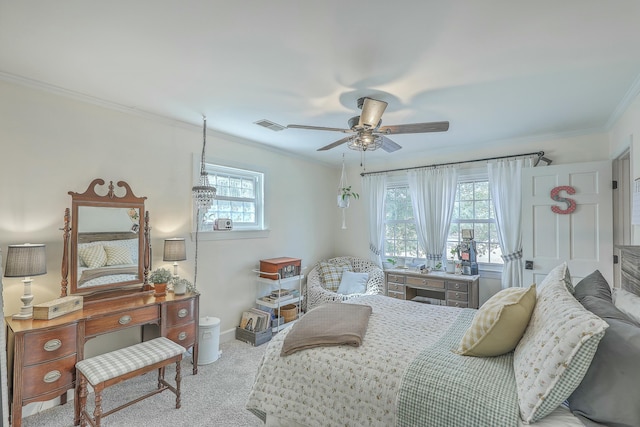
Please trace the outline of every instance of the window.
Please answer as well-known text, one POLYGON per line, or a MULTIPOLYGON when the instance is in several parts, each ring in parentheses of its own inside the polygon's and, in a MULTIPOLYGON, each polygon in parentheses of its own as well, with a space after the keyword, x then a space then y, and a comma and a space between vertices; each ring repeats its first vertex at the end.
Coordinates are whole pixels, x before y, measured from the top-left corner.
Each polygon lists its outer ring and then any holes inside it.
MULTIPOLYGON (((450 226, 445 256, 449 257, 451 249, 456 247, 462 240, 461 229, 473 229, 477 253, 477 262, 487 264, 503 264, 497 233, 494 210, 491 200, 488 179, 484 177, 460 177, 457 186, 454 209, 450 226)), ((424 250, 419 246, 408 184, 399 182, 387 185, 385 204, 385 244, 384 251, 385 257, 426 258, 424 250)))
POLYGON ((447 243, 447 254, 462 241, 461 230, 466 229, 473 229, 478 263, 493 264, 503 264, 502 253, 499 244, 494 210, 490 195, 488 179, 484 178, 462 182, 458 182, 454 207, 447 243))
POLYGON ((216 198, 211 208, 203 216, 201 227, 202 231, 213 231, 216 218, 230 218, 233 222, 233 230, 264 230, 264 203, 263 199, 264 173, 206 163, 205 168, 211 185, 215 186, 217 190, 216 198))

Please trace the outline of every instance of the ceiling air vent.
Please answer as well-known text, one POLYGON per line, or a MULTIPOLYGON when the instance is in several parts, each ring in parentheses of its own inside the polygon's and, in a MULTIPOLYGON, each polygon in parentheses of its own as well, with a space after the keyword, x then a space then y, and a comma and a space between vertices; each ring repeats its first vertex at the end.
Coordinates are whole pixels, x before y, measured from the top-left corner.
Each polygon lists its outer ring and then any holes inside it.
POLYGON ((273 131, 280 131, 284 129, 286 129, 287 128, 283 126, 265 119, 264 119, 254 122, 254 123, 260 126, 264 127, 273 131))

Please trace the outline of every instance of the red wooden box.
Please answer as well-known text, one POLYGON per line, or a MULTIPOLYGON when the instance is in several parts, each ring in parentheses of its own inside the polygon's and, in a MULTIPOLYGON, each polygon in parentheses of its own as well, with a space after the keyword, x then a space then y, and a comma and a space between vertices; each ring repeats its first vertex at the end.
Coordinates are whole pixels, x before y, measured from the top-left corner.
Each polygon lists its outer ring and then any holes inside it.
POLYGON ((260 277, 274 280, 278 280, 280 278, 286 278, 300 275, 301 263, 301 259, 286 257, 280 257, 276 258, 260 260, 260 270, 261 272, 260 277), (279 277, 274 273, 280 273, 279 277), (272 273, 274 274, 262 274, 264 273, 272 273))

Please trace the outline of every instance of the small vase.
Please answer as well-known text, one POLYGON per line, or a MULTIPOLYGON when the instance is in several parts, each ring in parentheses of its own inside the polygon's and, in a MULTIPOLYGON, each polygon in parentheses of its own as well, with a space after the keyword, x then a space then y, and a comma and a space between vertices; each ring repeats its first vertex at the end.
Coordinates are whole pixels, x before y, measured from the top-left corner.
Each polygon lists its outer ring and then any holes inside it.
POLYGON ((350 196, 346 195, 338 194, 337 199, 337 204, 339 208, 348 208, 350 205, 350 196))
POLYGON ((153 285, 154 287, 154 296, 157 297, 165 296, 166 295, 166 291, 167 283, 157 283, 153 285))
POLYGON ((183 284, 174 284, 174 294, 177 295, 182 295, 186 293, 186 289, 187 287, 185 283, 181 283, 183 284))

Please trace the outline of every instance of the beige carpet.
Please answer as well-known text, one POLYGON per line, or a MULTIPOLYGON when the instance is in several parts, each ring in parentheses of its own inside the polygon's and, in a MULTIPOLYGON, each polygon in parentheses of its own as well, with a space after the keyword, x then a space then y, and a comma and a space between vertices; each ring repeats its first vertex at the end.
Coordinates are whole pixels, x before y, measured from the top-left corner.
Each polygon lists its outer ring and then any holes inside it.
MULTIPOLYGON (((211 364, 199 366, 197 376, 192 374, 191 356, 182 361, 182 407, 175 410, 175 395, 169 391, 158 394, 128 407, 105 418, 102 425, 115 427, 152 426, 190 427, 207 426, 223 427, 242 426, 262 426, 261 421, 244 408, 245 403, 257 371, 258 364, 267 345, 257 347, 236 340, 219 345, 223 355, 211 364)), ((106 389, 103 395, 103 410, 107 411, 123 403, 154 389, 156 385, 156 373, 149 373, 106 389)), ((73 426, 73 400, 65 405, 59 406, 25 418, 22 425, 26 427, 62 427, 73 426)), ((166 377, 173 384, 176 368, 167 369, 166 377)), ((88 402, 93 403, 93 393, 88 397, 88 402)))

